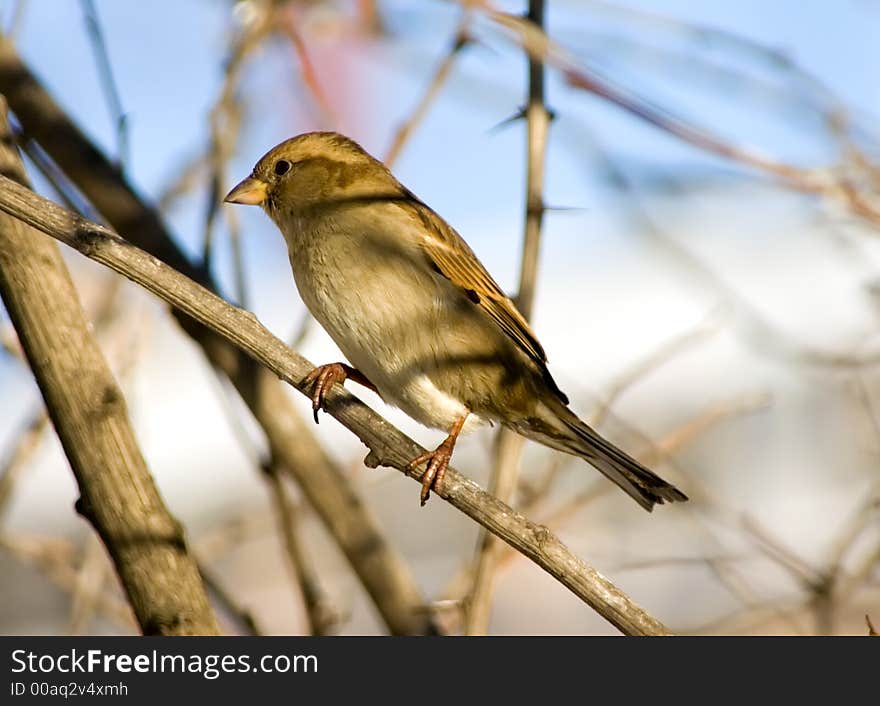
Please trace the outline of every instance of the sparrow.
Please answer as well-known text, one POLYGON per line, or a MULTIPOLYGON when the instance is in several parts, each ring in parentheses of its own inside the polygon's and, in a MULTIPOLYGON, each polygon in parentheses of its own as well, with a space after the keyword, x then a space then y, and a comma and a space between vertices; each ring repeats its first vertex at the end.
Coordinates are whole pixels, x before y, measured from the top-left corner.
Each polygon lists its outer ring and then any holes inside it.
POLYGON ((437 449, 411 460, 408 471, 427 463, 420 495, 423 506, 432 489, 440 489, 459 434, 495 421, 531 440, 586 460, 649 511, 658 503, 687 500, 686 496, 580 420, 549 372, 545 352, 529 324, 459 234, 448 223, 396 179, 386 167, 349 138, 334 132, 308 132, 279 143, 259 160, 251 173, 228 193, 225 202, 261 206, 281 232, 287 244, 294 279, 303 302, 349 361, 319 366, 307 378, 316 423, 328 388, 351 378, 424 425, 449 432, 437 449))

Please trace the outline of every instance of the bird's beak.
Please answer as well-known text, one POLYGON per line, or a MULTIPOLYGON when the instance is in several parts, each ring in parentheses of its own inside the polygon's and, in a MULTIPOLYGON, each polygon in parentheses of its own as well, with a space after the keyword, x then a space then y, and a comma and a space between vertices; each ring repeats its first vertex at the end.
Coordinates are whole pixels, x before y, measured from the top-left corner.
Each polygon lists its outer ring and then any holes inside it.
POLYGON ((255 177, 249 176, 243 180, 228 193, 224 200, 224 202, 248 205, 260 205, 266 200, 267 196, 268 185, 255 177))

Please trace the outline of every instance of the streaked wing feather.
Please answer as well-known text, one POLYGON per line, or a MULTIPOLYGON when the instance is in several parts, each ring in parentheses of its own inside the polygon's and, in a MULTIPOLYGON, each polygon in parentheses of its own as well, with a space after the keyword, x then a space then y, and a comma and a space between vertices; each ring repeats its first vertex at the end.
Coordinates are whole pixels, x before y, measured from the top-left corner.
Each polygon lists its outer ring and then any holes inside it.
POLYGON ((527 322, 512 302, 494 280, 461 236, 431 209, 409 193, 412 200, 411 209, 425 227, 422 245, 426 256, 437 271, 461 289, 482 310, 531 358, 541 365, 546 361, 546 355, 527 322))
POLYGON ((435 270, 461 289, 472 302, 500 327, 503 332, 524 352, 532 359, 553 391, 567 404, 567 398, 559 389, 546 367, 546 354, 526 320, 488 272, 461 236, 438 215, 410 192, 406 191, 407 199, 403 202, 408 210, 419 219, 424 228, 423 250, 435 270))

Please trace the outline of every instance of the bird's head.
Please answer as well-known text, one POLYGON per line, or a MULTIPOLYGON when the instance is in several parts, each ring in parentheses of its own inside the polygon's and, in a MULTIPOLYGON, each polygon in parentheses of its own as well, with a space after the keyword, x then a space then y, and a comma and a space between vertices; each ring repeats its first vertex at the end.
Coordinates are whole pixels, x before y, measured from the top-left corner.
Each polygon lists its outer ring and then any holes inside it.
POLYGON ((401 186, 382 163, 375 159, 352 140, 340 134, 331 132, 311 132, 287 140, 274 147, 259 160, 250 175, 233 188, 225 198, 225 202, 261 206, 277 222, 285 221, 287 217, 301 215, 310 210, 321 209, 385 197, 390 198, 400 197, 401 186))

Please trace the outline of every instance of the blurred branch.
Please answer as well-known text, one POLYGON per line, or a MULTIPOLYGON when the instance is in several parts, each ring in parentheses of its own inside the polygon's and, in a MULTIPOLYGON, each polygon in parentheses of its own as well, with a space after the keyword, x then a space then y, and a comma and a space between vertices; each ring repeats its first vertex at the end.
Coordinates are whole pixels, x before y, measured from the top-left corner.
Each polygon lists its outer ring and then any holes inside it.
MULTIPOLYGON (((227 164, 235 149, 241 124, 241 109, 236 94, 241 73, 245 61, 272 31, 271 13, 266 9, 260 9, 233 42, 224 66, 224 78, 219 95, 210 112, 210 143, 207 152, 210 178, 206 204, 203 237, 203 266, 210 271, 213 258, 214 228, 224 193, 229 187, 226 175, 227 164)), ((242 256, 236 215, 226 212, 230 227, 236 278, 236 298, 243 307, 247 305, 242 256)), ((254 3, 254 7, 264 7, 254 3)))
POLYGON ((106 556, 103 551, 100 541, 96 535, 90 535, 86 541, 86 545, 82 554, 82 563, 77 573, 77 577, 71 599, 71 613, 67 631, 67 635, 78 635, 86 633, 89 625, 98 609, 98 604, 102 594, 107 575, 106 556))
POLYGON ((595 158, 621 199, 626 198, 626 214, 640 225, 640 231, 650 236, 660 247, 674 265, 710 293, 718 296, 724 308, 729 310, 741 320, 745 335, 753 346, 769 354, 790 359, 802 364, 841 368, 872 366, 880 362, 880 351, 853 352, 849 350, 841 351, 828 351, 815 348, 796 340, 775 328, 760 311, 728 284, 689 250, 670 237, 648 212, 639 200, 637 187, 625 171, 589 133, 584 132, 584 136, 589 138, 595 158))
POLYGON ((321 113, 322 122, 331 126, 339 124, 339 119, 332 107, 317 77, 317 73, 309 55, 306 45, 296 25, 296 18, 288 12, 284 13, 279 10, 276 14, 277 30, 288 38, 298 58, 302 82, 311 93, 315 104, 321 113))
POLYGON ((357 3, 358 12, 361 22, 368 33, 375 35, 381 35, 384 31, 381 16, 377 6, 377 0, 358 0, 357 3))
MULTIPOLYGON (((75 557, 75 549, 67 542, 60 540, 33 537, 15 536, 0 533, 0 548, 21 563, 31 565, 44 573, 51 582, 65 592, 73 594, 76 589, 79 573, 74 569, 75 557)), ((138 627, 129 604, 106 591, 103 591, 95 597, 95 607, 99 613, 127 631, 135 631, 138 627)))
POLYGON ((267 477, 290 569, 301 591, 306 611, 310 634, 319 635, 331 634, 333 627, 339 622, 340 614, 332 605, 321 587, 320 582, 309 558, 303 550, 300 540, 299 524, 296 509, 287 494, 280 471, 276 464, 270 461, 264 465, 263 470, 267 477))
POLYGON ((727 400, 708 406, 699 414, 678 427, 643 453, 640 457, 647 459, 645 463, 658 464, 664 462, 681 449, 720 423, 729 419, 755 413, 767 408, 770 403, 770 396, 765 393, 757 393, 730 400, 727 400))
POLYGON ((785 163, 755 149, 736 144, 658 108, 631 92, 614 86, 582 66, 544 32, 542 28, 525 18, 494 10, 486 0, 458 0, 465 5, 481 9, 483 13, 535 59, 539 59, 556 68, 571 87, 591 93, 621 108, 645 122, 703 151, 774 176, 794 190, 815 194, 842 205, 854 214, 880 227, 880 204, 874 194, 860 188, 858 179, 834 168, 804 168, 785 163))
MULTIPOLYGON (((544 180, 547 145, 551 115, 545 104, 544 64, 542 57, 528 56, 528 95, 527 104, 523 112, 527 127, 526 152, 527 156, 526 177, 525 222, 519 284, 516 300, 517 306, 528 321, 531 317, 537 283, 538 264, 544 208, 544 180)), ((482 531, 480 536, 473 587, 466 603, 465 631, 467 635, 486 635, 489 624, 495 569, 502 546, 490 532, 482 531)), ((516 488, 524 439, 513 431, 502 428, 498 434, 498 450, 490 480, 489 491, 503 502, 509 502, 516 488)), ((527 19, 536 27, 544 28, 545 0, 529 0, 527 19)))
MULTIPOLYGON (((1 217, 0 222, 0 291, 77 481, 81 495, 76 508, 92 523, 108 550, 144 634, 217 634, 218 629, 194 563, 187 551, 183 530, 166 508, 154 484, 130 426, 124 398, 91 334, 58 247, 15 218, 1 217)), ((4 141, 0 157, 3 171, 26 183, 22 163, 12 144, 3 104, 0 108, 0 132, 4 141)), ((27 189, 4 176, 6 188, 27 189)))
POLYGON ((413 132, 424 119, 431 105, 436 99, 440 91, 450 76, 455 61, 462 51, 471 41, 468 32, 470 17, 469 13, 465 10, 457 27, 452 41, 445 55, 438 65, 425 90, 409 117, 397 128, 388 151, 383 161, 389 169, 393 166, 413 132))
POLYGON ((608 388, 602 400, 593 412, 590 418, 590 425, 596 427, 600 426, 607 416, 611 408, 621 395, 637 382, 697 343, 702 341, 716 331, 710 320, 705 320, 692 329, 685 331, 662 345, 625 371, 614 380, 608 388))
POLYGON ((826 119, 830 121, 839 120, 845 112, 837 99, 818 77, 808 72, 802 67, 798 65, 783 51, 775 47, 767 46, 746 36, 738 34, 721 27, 695 23, 680 18, 599 0, 587 0, 596 13, 614 14, 624 16, 629 24, 637 24, 671 33, 696 44, 722 47, 742 56, 758 61, 773 70, 783 72, 822 97, 824 103, 828 105, 826 109, 826 119))
MULTIPOLYGON (((478 536, 477 549, 472 575, 473 581, 464 604, 465 608, 464 633, 468 635, 487 635, 491 613, 492 597, 499 559, 505 547, 498 537, 487 529, 482 529, 478 536)), ((524 439, 511 430, 501 429, 497 435, 496 452, 488 489, 489 493, 502 502, 510 502, 516 488, 524 439)))
POLYGON ((274 535, 276 529, 274 519, 261 510, 257 512, 250 511, 223 518, 220 522, 194 538, 194 547, 200 562, 204 565, 212 563, 221 559, 239 545, 258 538, 264 538, 269 535, 274 535))
POLYGON ((89 38, 93 49, 103 91, 116 126, 117 148, 117 159, 120 169, 124 170, 129 160, 129 148, 127 116, 123 108, 117 85, 113 75, 113 71, 106 43, 96 8, 92 0, 81 0, 82 7, 89 38))
POLYGON ((226 393, 226 387, 219 371, 215 371, 219 389, 218 395, 234 436, 253 467, 258 470, 267 486, 275 510, 278 532, 287 555, 289 567, 303 601, 309 625, 308 634, 326 634, 330 627, 337 622, 338 615, 329 603, 320 587, 320 581, 299 541, 296 509, 287 494, 281 475, 284 471, 277 462, 262 459, 260 455, 226 393))
MULTIPOLYGON (((391 631, 396 634, 416 634, 431 631, 421 594, 404 561, 389 544, 350 481, 317 443, 310 428, 294 408, 277 378, 206 327, 178 311, 174 313, 181 327, 200 345, 209 361, 227 376, 264 431, 272 453, 294 477, 352 566, 391 631)), ((4 92, 27 134, 36 139, 116 230, 163 262, 211 290, 217 291, 208 270, 190 262, 174 241, 156 212, 147 207, 125 178, 84 136, 23 64, 9 41, 0 37, 0 93, 4 92)))
POLYGON ((20 29, 22 25, 26 9, 28 4, 28 0, 16 0, 14 9, 10 18, 8 26, 4 29, 4 33, 11 37, 15 37, 20 29))
MULTIPOLYGON (((206 289, 102 226, 87 221, 5 178, 0 178, 0 209, 54 237, 134 281, 235 345, 278 377, 286 381, 308 396, 310 391, 304 380, 315 367, 289 348, 261 325, 254 315, 230 305, 206 289)), ((600 574, 579 559, 547 528, 534 524, 457 472, 450 468, 439 495, 535 562, 626 634, 657 635, 668 634, 668 630, 600 574)), ((410 460, 425 452, 422 448, 340 386, 335 386, 327 393, 325 410, 356 434, 370 450, 365 462, 370 467, 391 466, 420 482, 423 468, 406 470, 410 460)))
POLYGON ((196 155, 188 158, 180 164, 174 167, 173 172, 174 176, 161 191, 156 201, 156 208, 160 213, 165 214, 169 211, 183 198, 198 188, 204 178, 209 165, 207 156, 201 152, 196 155))
POLYGON ((239 626, 241 634, 259 637, 262 634, 251 612, 238 604, 234 598, 204 565, 200 563, 199 568, 200 574, 210 595, 217 603, 223 612, 230 616, 234 623, 239 626))
POLYGON ((14 131, 17 146, 31 161, 40 173, 46 180, 61 200, 62 205, 78 212, 93 220, 101 221, 100 215, 96 213, 88 202, 69 181, 49 156, 34 141, 29 139, 18 130, 14 131))
POLYGON ((4 517, 8 509, 14 488, 21 477, 29 461, 38 448, 49 420, 44 408, 41 406, 31 414, 27 423, 17 437, 14 445, 0 467, 0 525, 2 525, 4 517))

